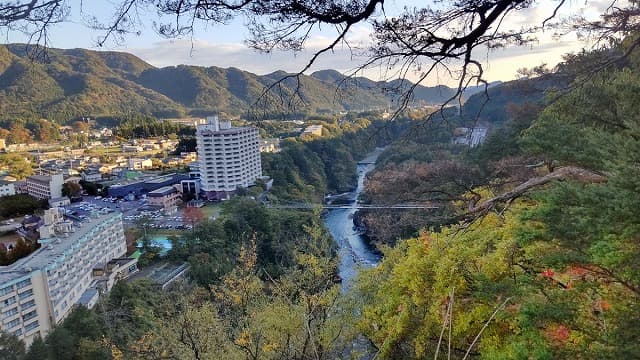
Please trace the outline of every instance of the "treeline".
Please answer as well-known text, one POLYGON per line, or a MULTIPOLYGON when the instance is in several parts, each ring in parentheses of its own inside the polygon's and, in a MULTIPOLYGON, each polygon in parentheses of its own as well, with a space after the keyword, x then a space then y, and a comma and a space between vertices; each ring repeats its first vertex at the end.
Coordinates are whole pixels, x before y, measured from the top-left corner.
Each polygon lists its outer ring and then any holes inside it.
POLYGON ((166 121, 162 121, 152 117, 142 116, 134 116, 120 123, 117 128, 116 133, 119 137, 126 138, 141 138, 161 136, 166 136, 170 134, 174 134, 178 136, 195 136, 195 128, 177 124, 166 121))
POLYGON ((8 144, 29 143, 34 141, 45 142, 50 142, 59 140, 62 138, 59 130, 59 125, 54 122, 49 121, 45 119, 29 119, 25 120, 0 121, 0 138, 6 139, 8 144))

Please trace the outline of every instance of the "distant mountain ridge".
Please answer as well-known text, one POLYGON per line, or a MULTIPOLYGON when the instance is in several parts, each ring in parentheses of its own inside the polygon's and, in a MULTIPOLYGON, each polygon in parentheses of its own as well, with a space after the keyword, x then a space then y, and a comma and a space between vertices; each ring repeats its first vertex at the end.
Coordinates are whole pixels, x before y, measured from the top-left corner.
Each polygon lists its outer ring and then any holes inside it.
MULTIPOLYGON (((120 116, 128 114, 146 114, 159 117, 173 117, 218 112, 241 115, 253 106, 266 87, 288 75, 281 71, 261 76, 235 68, 204 67, 183 65, 157 68, 129 53, 95 51, 83 49, 48 49, 46 61, 33 61, 29 56, 30 48, 23 44, 0 45, 0 120, 36 117, 62 121, 83 116, 120 116)), ((328 112, 392 107, 395 94, 390 89, 405 89, 413 84, 406 81, 378 82, 362 77, 342 81, 345 76, 334 70, 324 70, 299 77, 299 83, 294 79, 285 79, 276 90, 286 99, 297 91, 299 95, 295 100, 298 112, 328 112), (336 83, 342 83, 342 87, 336 92, 336 83)), ((429 87, 418 85, 415 89, 412 103, 425 105, 441 103, 453 95, 455 90, 445 86, 429 87)))

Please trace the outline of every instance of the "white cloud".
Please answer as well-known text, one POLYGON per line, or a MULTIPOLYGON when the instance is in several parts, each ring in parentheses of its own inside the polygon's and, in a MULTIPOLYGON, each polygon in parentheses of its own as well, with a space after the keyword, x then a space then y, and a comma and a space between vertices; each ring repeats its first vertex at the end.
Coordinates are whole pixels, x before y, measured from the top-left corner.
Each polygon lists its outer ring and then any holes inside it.
MULTIPOLYGON (((324 28, 322 32, 315 32, 306 43, 307 49, 299 53, 276 51, 266 54, 257 52, 240 43, 222 43, 209 40, 181 40, 156 42, 144 47, 126 49, 155 66, 162 67, 182 64, 203 66, 234 67, 258 74, 265 74, 280 70, 288 72, 297 72, 304 68, 315 52, 330 44, 335 38, 335 31, 324 28)), ((537 35, 540 41, 530 46, 512 47, 486 52, 479 51, 476 56, 484 65, 486 78, 491 81, 498 80, 509 80, 515 78, 517 69, 524 67, 532 67, 545 63, 552 67, 562 60, 562 54, 579 51, 583 45, 572 35, 556 41, 552 30, 537 35)), ((312 67, 309 72, 322 69, 333 69, 343 72, 353 70, 366 60, 360 55, 371 42, 371 28, 367 25, 360 25, 353 28, 348 37, 349 46, 342 44, 321 56, 312 67)), ((534 7, 510 15, 504 24, 506 28, 519 28, 532 23, 541 23, 553 10, 556 1, 543 0, 534 7)), ((566 12, 587 12, 593 14, 602 9, 605 0, 597 0, 584 5, 572 3, 566 12)), ((389 73, 385 68, 374 68, 360 73, 374 79, 385 78, 389 73)), ((455 83, 442 72, 427 81, 429 85, 440 83, 451 85, 455 83)), ((408 72, 409 78, 417 79, 417 73, 408 72)))

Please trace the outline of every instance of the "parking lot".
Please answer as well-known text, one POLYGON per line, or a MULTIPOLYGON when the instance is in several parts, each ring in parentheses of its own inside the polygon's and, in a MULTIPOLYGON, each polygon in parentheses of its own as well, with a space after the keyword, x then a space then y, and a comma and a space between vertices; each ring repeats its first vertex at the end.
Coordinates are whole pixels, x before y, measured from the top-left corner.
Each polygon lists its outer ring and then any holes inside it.
POLYGON ((123 219, 125 223, 132 224, 144 218, 150 219, 150 227, 154 229, 176 229, 181 230, 188 229, 192 229, 192 224, 183 224, 182 217, 182 212, 179 210, 172 214, 165 214, 161 211, 143 211, 133 214, 125 215, 123 219))
MULTIPOLYGON (((183 223, 182 213, 182 209, 178 209, 175 212, 167 214, 161 210, 145 210, 147 203, 145 199, 126 201, 121 199, 85 196, 82 202, 74 203, 66 207, 69 214, 73 214, 77 216, 81 219, 88 217, 91 212, 111 212, 120 211, 123 215, 123 220, 125 228, 135 226, 136 222, 144 218, 149 219, 150 227, 154 229, 161 229, 188 230, 192 229, 192 224, 183 223)), ((216 216, 210 216, 212 219, 216 216)), ((212 212, 217 215, 216 211, 212 212)))

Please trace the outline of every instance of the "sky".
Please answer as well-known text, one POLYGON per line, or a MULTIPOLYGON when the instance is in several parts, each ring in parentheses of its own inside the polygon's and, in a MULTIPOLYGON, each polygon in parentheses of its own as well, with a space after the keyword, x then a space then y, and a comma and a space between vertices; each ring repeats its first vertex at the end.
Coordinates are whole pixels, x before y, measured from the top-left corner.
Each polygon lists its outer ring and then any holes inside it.
MULTIPOLYGON (((116 0, 69 0, 71 11, 68 22, 55 26, 49 34, 49 46, 57 48, 81 48, 129 52, 157 67, 172 66, 183 64, 205 66, 234 67, 261 75, 280 70, 291 72, 300 71, 307 63, 314 51, 328 45, 335 33, 326 28, 313 33, 306 50, 299 53, 276 51, 269 54, 259 53, 247 47, 244 41, 249 34, 243 19, 237 19, 226 25, 198 25, 193 38, 173 39, 162 38, 154 29, 153 22, 159 20, 146 12, 140 12, 139 35, 127 35, 122 42, 109 41, 102 49, 95 46, 103 32, 89 29, 86 24, 93 15, 105 22, 109 21, 116 0)), ((485 77, 490 81, 515 79, 518 68, 532 67, 545 63, 551 67, 561 61, 563 54, 578 51, 586 45, 578 40, 574 33, 556 40, 552 31, 538 34, 539 42, 523 47, 511 47, 477 54, 477 58, 483 62, 485 77)), ((333 69, 347 73, 355 68, 365 59, 356 55, 345 46, 339 46, 333 52, 323 55, 310 70, 333 69)), ((557 0, 539 0, 536 6, 508 17, 503 26, 516 29, 529 23, 539 23, 550 15, 557 0)), ((586 2, 568 0, 559 17, 580 14, 594 19, 608 6, 609 2, 600 0, 586 2)), ((367 23, 354 26, 348 37, 350 42, 364 48, 370 41, 371 28, 367 23)), ((388 16, 399 13, 404 6, 420 6, 423 2, 404 0, 386 0, 385 11, 388 16)), ((1 41, 5 43, 24 42, 24 37, 17 32, 4 30, 1 41)), ((445 84, 453 86, 453 81, 443 74, 436 74, 423 85, 445 84)), ((384 69, 374 68, 360 74, 377 80, 386 76, 384 69)), ((409 78, 417 78, 417 73, 409 73, 409 78)))

